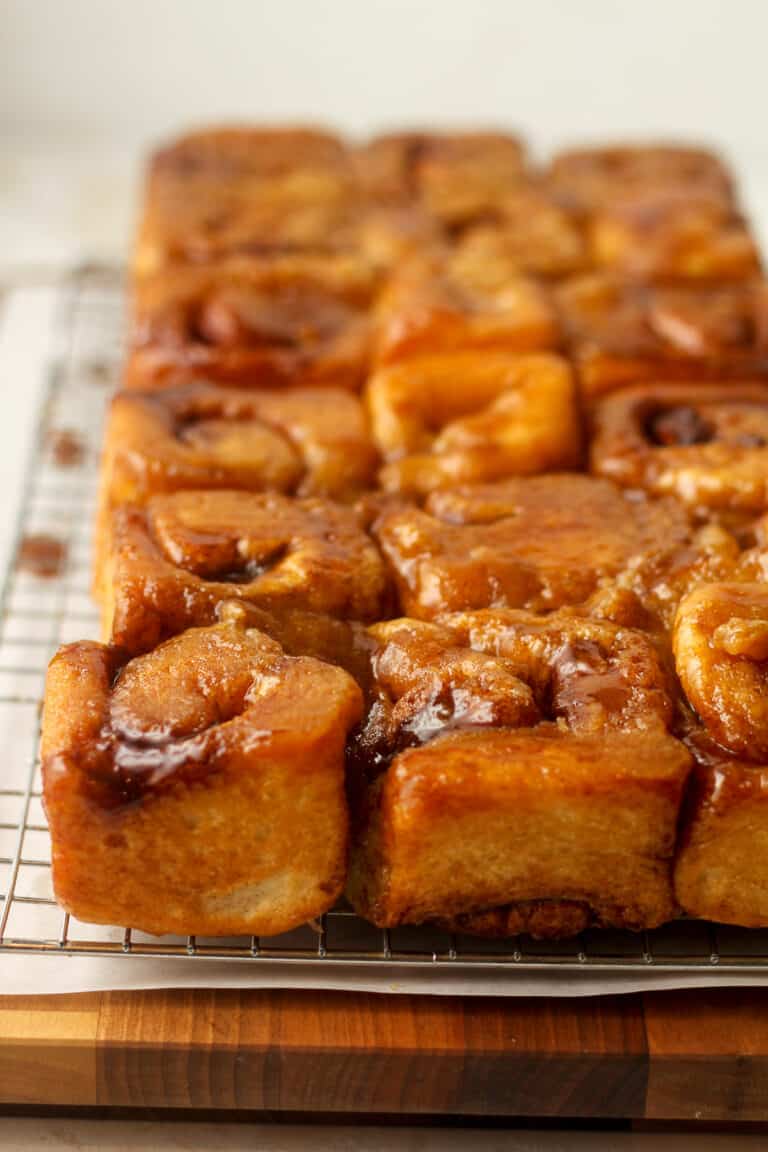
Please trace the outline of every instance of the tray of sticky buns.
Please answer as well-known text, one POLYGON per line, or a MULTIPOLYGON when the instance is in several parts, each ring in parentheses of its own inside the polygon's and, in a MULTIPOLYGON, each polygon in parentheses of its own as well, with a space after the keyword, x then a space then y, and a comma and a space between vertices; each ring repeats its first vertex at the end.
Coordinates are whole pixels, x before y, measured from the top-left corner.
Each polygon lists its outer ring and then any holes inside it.
POLYGON ((151 157, 133 266, 127 358, 105 425, 93 583, 103 637, 62 646, 48 668, 42 740, 43 781, 57 901, 81 921, 200 936, 280 934, 324 913, 341 898, 379 928, 429 923, 466 936, 564 938, 595 926, 644 931, 681 917, 768 927, 768 283, 730 171, 715 154, 681 145, 610 146, 570 151, 534 167, 520 139, 502 132, 402 132, 355 144, 314 128, 237 127, 191 132, 151 157))

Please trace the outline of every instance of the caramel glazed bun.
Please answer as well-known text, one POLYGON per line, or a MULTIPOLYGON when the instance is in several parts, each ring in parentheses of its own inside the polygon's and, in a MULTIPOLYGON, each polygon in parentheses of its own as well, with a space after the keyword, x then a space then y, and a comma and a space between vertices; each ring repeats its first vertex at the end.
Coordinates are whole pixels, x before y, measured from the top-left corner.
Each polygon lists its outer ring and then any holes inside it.
POLYGON ((335 386, 357 391, 364 379, 369 352, 368 309, 376 282, 375 272, 367 261, 344 255, 320 259, 298 256, 257 264, 240 257, 212 265, 178 266, 143 278, 135 285, 129 356, 122 381, 128 388, 153 389, 185 381, 195 375, 236 386, 335 386))
POLYGON ((197 381, 156 393, 120 392, 112 400, 105 439, 103 482, 105 500, 112 506, 124 503, 142 503, 152 494, 188 488, 238 488, 256 491, 272 490, 300 496, 325 496, 346 500, 372 485, 377 459, 359 399, 334 387, 322 391, 298 389, 278 390, 234 389, 197 381))
POLYGON ((54 884, 59 902, 80 920, 121 924, 153 933, 277 934, 327 910, 342 892, 346 870, 348 820, 344 787, 344 742, 361 713, 360 691, 349 675, 325 662, 286 656, 277 642, 237 619, 188 632, 128 663, 122 650, 88 641, 63 647, 48 671, 42 745, 45 804, 52 835, 54 884))
POLYGON ((280 495, 214 490, 181 492, 153 497, 144 508, 125 506, 115 510, 111 532, 111 546, 99 584, 102 593, 103 635, 131 653, 147 651, 165 638, 192 626, 214 623, 224 602, 231 599, 283 616, 297 610, 340 619, 371 621, 385 615, 389 601, 387 576, 380 555, 352 509, 317 499, 291 500, 280 495))
POLYGON ((651 639, 639 632, 558 612, 546 617, 510 610, 451 614, 435 624, 407 619, 376 625, 371 631, 376 643, 367 719, 353 748, 354 834, 349 896, 357 910, 380 926, 435 920, 453 929, 503 935, 521 930, 544 936, 573 934, 593 922, 632 929, 657 926, 675 914, 671 866, 683 790, 691 762, 690 753, 669 731, 674 711, 670 686, 651 639))

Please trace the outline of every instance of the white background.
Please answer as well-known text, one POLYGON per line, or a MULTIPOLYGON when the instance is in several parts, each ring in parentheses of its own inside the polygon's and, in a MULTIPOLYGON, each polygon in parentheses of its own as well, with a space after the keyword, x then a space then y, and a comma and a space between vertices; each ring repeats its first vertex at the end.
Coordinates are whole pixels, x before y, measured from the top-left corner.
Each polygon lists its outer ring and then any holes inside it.
POLYGON ((235 118, 316 119, 356 133, 406 121, 449 125, 469 121, 509 125, 523 130, 540 153, 570 141, 612 137, 691 137, 723 147, 742 173, 748 205, 758 214, 768 198, 768 133, 766 129, 768 38, 768 2, 759 0, 297 0, 0 0, 0 264, 65 259, 75 254, 121 255, 130 235, 137 161, 147 143, 191 123, 235 118))
POLYGON ((79 140, 86 136, 110 144, 118 137, 132 146, 188 120, 234 116, 327 118, 352 131, 414 118, 443 123, 476 118, 511 122, 532 130, 544 146, 571 136, 675 132, 725 140, 740 158, 767 147, 763 124, 768 6, 760 0, 532 0, 265 0, 65 0, 3 0, 4 26, 0 51, 0 127, 13 136, 79 140))
MULTIPOLYGON (((149 142, 192 123, 241 118, 319 120, 355 133, 406 122, 448 125, 470 121, 513 126, 526 133, 539 155, 566 142, 614 137, 692 137, 724 149, 741 174, 748 205, 763 227, 768 219, 768 133, 766 129, 768 37, 768 1, 748 0, 419 0, 0 0, 0 279, 89 257, 121 258, 129 244, 139 158, 149 142)), ((690 1147, 690 1136, 465 1133, 272 1129, 166 1129, 19 1120, 0 1125, 0 1147, 116 1147, 306 1147, 543 1149, 673 1149, 690 1147)), ((34 396, 13 371, 13 351, 0 335, 3 358, 3 418, 0 424, 0 478, 17 475, 34 396)), ((760 1148, 762 1136, 693 1138, 700 1149, 760 1148)), ((0 543, 6 537, 13 502, 6 499, 0 513, 0 543)))

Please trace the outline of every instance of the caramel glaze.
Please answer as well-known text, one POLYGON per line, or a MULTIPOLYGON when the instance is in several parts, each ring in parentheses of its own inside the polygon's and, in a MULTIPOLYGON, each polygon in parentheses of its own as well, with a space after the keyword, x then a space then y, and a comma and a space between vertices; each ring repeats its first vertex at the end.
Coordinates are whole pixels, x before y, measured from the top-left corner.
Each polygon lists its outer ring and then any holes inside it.
POLYGON ((50 442, 51 452, 56 466, 63 469, 73 469, 79 467, 83 462, 86 452, 86 446, 81 436, 76 430, 68 428, 59 428, 52 432, 50 442))
POLYGON ((673 500, 647 500, 643 494, 624 493, 606 481, 574 473, 545 475, 433 492, 422 509, 393 506, 386 508, 372 527, 393 573, 406 614, 433 619, 442 613, 467 608, 525 608, 539 613, 582 603, 622 575, 650 611, 663 611, 665 601, 674 601, 676 583, 685 581, 687 570, 703 562, 709 551, 696 538, 688 513, 673 500))
POLYGON ((331 495, 345 499, 371 485, 377 460, 358 398, 336 388, 318 389, 293 388, 280 392, 256 391, 197 383, 153 393, 120 393, 113 402, 110 448, 114 462, 113 484, 125 486, 128 499, 139 500, 151 492, 186 487, 240 487, 258 491, 270 488, 298 495, 331 495))
MULTIPOLYGON (((155 719, 142 715, 142 695, 149 692, 161 697, 163 656, 171 649, 162 647, 129 663, 120 650, 85 644, 77 645, 79 658, 86 660, 96 674, 108 680, 109 690, 96 739, 79 746, 74 754, 91 798, 105 809, 136 802, 149 793, 182 782, 190 784, 215 771, 218 741, 217 728, 241 713, 247 704, 252 670, 239 668, 240 676, 227 676, 227 659, 242 655, 227 644, 209 651, 209 669, 195 669, 199 676, 194 695, 195 708, 184 715, 185 705, 192 703, 182 687, 164 697, 163 717, 155 719)), ((278 675, 277 646, 253 669, 263 675, 278 675)), ((47 777, 58 769, 55 756, 42 765, 47 777)))
POLYGON ((768 704, 766 700, 766 661, 768 657, 768 590, 764 584, 730 582, 703 585, 689 593, 678 609, 673 636, 673 643, 678 674, 690 704, 695 709, 713 740, 728 751, 747 760, 764 763, 768 760, 768 704))
MULTIPOLYGON (((329 339, 342 330, 356 315, 350 306, 319 291, 295 287, 278 295, 257 296, 242 289, 233 288, 202 298, 187 320, 188 327, 183 337, 214 346, 233 347, 255 343, 291 347, 306 343, 312 345, 329 339)), ((175 337, 175 328, 172 322, 165 333, 161 327, 153 331, 153 338, 162 343, 165 335, 172 341, 175 337)))
POLYGON ((385 580, 378 557, 368 537, 359 529, 355 516, 343 507, 316 499, 291 502, 277 496, 208 490, 153 499, 148 506, 149 527, 159 550, 169 562, 202 579, 225 583, 252 583, 290 558, 294 580, 300 571, 307 585, 314 580, 319 587, 325 577, 334 584, 337 600, 345 581, 349 588, 350 615, 369 619, 379 613, 385 580), (355 588, 355 569, 361 584, 355 588))
POLYGON ((142 502, 154 492, 193 488, 241 488, 255 491, 272 489, 299 495, 330 495, 344 499, 364 489, 372 482, 377 460, 358 398, 338 389, 249 390, 225 388, 200 381, 151 393, 121 392, 112 401, 105 459, 105 495, 115 503, 142 502))
POLYGON ((371 262, 362 257, 335 256, 324 259, 298 255, 259 264, 242 257, 209 264, 173 266, 138 280, 131 342, 132 354, 126 366, 124 381, 128 387, 145 388, 189 381, 190 373, 245 387, 325 382, 350 389, 359 386, 367 362, 369 330, 367 311, 377 284, 377 273, 371 262))
POLYGON ((219 623, 233 622, 243 627, 257 629, 278 642, 287 656, 308 656, 343 669, 358 683, 365 693, 370 693, 372 670, 372 657, 376 643, 368 628, 357 621, 341 620, 323 613, 293 609, 289 612, 277 612, 238 600, 225 600, 219 605, 216 615, 219 623))
POLYGON ((454 133, 441 135, 433 132, 416 131, 378 136, 356 150, 353 161, 361 188, 374 202, 387 203, 422 201, 431 212, 447 224, 476 219, 512 187, 526 181, 524 147, 516 137, 494 132, 454 133))
POLYGON ((581 430, 572 377, 565 360, 549 355, 514 356, 486 352, 481 356, 469 353, 430 357, 380 370, 368 381, 367 400, 373 435, 387 463, 379 476, 379 484, 387 491, 409 493, 417 498, 433 489, 517 475, 580 467, 581 457, 581 430))
POLYGON ((652 189, 631 195, 603 208, 591 221, 590 234, 592 254, 597 265, 610 268, 627 276, 674 283, 718 283, 742 281, 760 276, 760 257, 744 218, 733 208, 709 194, 693 193, 680 187, 661 191, 652 189))
POLYGON ((394 757, 407 748, 423 745, 457 730, 563 728, 575 734, 669 730, 674 716, 674 682, 650 639, 638 632, 602 621, 576 617, 563 611, 544 618, 523 611, 491 610, 446 615, 437 624, 405 619, 375 625, 368 631, 373 640, 365 722, 350 742, 349 761, 352 784, 370 781, 387 768, 394 757))
POLYGON ((388 364, 434 354, 464 350, 503 350, 520 353, 557 348, 561 342, 557 317, 548 293, 542 284, 527 276, 506 277, 498 284, 479 284, 472 269, 446 260, 439 253, 413 258, 402 266, 383 291, 377 304, 373 351, 377 363, 388 364))
POLYGON ((112 528, 113 552, 110 568, 111 595, 105 624, 113 641, 135 654, 188 627, 212 623, 222 602, 236 598, 278 615, 299 611, 353 620, 376 621, 391 607, 389 583, 379 553, 350 508, 317 499, 291 500, 279 495, 223 490, 179 492, 152 498, 144 508, 126 506, 115 511, 112 528))
POLYGON ((537 187, 524 187, 509 193, 494 212, 488 212, 480 219, 469 222, 461 221, 448 230, 455 244, 452 262, 460 272, 464 270, 478 285, 490 288, 522 272, 553 280, 585 271, 590 265, 584 236, 576 221, 559 207, 537 187))
POLYGON ((587 214, 643 193, 672 191, 690 196, 703 195, 725 205, 733 205, 734 192, 730 175, 716 155, 703 149, 650 144, 646 145, 618 145, 592 149, 567 150, 554 157, 547 174, 547 184, 554 197, 572 212, 587 214))
MULTIPOLYGON (((85 784, 88 795, 101 806, 108 809, 128 803, 138 798, 142 791, 122 778, 122 774, 115 771, 112 758, 113 739, 99 701, 94 709, 97 714, 89 717, 88 731, 84 733, 76 748, 66 753, 56 752, 42 757, 43 780, 47 782, 69 771, 70 763, 74 763, 85 784)), ((82 641, 62 647, 53 660, 66 659, 67 653, 75 653, 83 675, 94 682, 112 686, 126 660, 119 648, 103 646, 96 642, 82 641)))
POLYGON ((66 543, 49 534, 29 534, 22 538, 17 555, 17 568, 45 579, 57 578, 62 572, 67 560, 67 547, 66 543))
POLYGON ((707 816, 724 817, 731 811, 754 802, 768 800, 768 766, 754 763, 731 753, 717 744, 685 702, 681 704, 676 725, 678 733, 693 757, 693 768, 689 778, 679 822, 678 851, 684 850, 690 842, 695 828, 705 821, 707 816))
POLYGON ((251 176, 267 179, 292 172, 299 163, 311 168, 335 168, 345 162, 345 150, 343 142, 333 134, 302 126, 267 129, 255 129, 232 126, 189 133, 156 151, 151 161, 151 174, 166 173, 186 179, 202 175, 224 179, 251 176))
POLYGON ((584 395, 589 398, 635 382, 650 380, 693 380, 719 383, 725 380, 764 379, 768 373, 768 293, 763 282, 755 280, 714 287, 675 287, 628 281, 612 274, 592 274, 571 280, 557 288, 556 299, 567 345, 575 358, 584 395))
POLYGON ((591 413, 593 432, 590 456, 591 471, 608 477, 624 487, 642 489, 654 494, 671 494, 693 510, 706 513, 757 513, 768 508, 768 387, 762 383, 735 383, 716 386, 661 384, 638 385, 613 394, 598 402, 591 413))
MULTIPOLYGON (((210 182, 190 186, 177 182, 175 188, 160 189, 146 210, 135 262, 137 273, 148 276, 176 264, 204 264, 229 258, 274 261, 338 255, 366 249, 367 233, 362 208, 343 174, 303 171, 258 187, 248 179, 237 187, 216 187, 212 204, 210 182)), ((371 256, 376 257, 375 244, 371 256)))
MULTIPOLYGON (((320 714, 340 696, 354 703, 354 686, 341 670, 315 660, 285 655, 278 641, 245 625, 245 618, 237 612, 221 624, 187 632, 130 661, 121 649, 85 641, 63 647, 53 660, 76 666, 79 678, 92 686, 90 709, 83 717, 81 738, 64 750, 43 756, 43 774, 48 786, 58 774, 75 771, 88 798, 106 811, 139 802, 158 791, 202 782, 232 757, 232 749, 248 749, 254 742, 267 741, 273 732, 289 726, 298 697, 307 715, 320 714)), ((351 724, 360 710, 349 705, 351 724)))
MULTIPOLYGON (((696 830, 706 825, 708 817, 724 818, 729 812, 754 802, 768 800, 768 769, 764 747, 758 734, 740 732, 740 716, 751 723, 754 717, 747 700, 737 696, 736 700, 727 699, 728 679, 722 684, 726 696, 721 699, 713 692, 706 700, 706 707, 699 716, 672 667, 671 674, 675 695, 674 734, 685 744, 692 756, 693 763, 679 820, 678 853, 686 848, 696 830)), ((754 611, 750 586, 715 585, 703 586, 689 597, 700 623, 708 634, 715 634, 725 618, 732 623, 732 613, 741 605, 747 612, 754 611)), ((703 659, 711 658, 715 650, 706 644, 707 654, 701 653, 703 659)), ((746 636, 747 647, 757 642, 753 634, 746 636)), ((754 656, 763 656, 763 650, 755 649, 754 656)), ((687 610, 685 601, 680 616, 687 610)), ((734 636, 739 639, 738 630, 734 628, 734 636)))

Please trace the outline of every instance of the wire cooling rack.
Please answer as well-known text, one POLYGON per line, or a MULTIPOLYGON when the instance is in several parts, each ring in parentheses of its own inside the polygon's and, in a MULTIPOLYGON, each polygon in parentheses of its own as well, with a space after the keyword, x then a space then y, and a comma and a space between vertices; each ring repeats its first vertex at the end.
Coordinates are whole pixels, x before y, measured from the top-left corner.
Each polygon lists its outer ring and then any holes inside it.
POLYGON ((624 972, 628 969, 768 971, 768 931, 750 931, 686 920, 643 935, 595 930, 569 941, 544 944, 522 937, 486 942, 429 928, 376 929, 342 905, 315 922, 279 937, 230 939, 154 937, 122 927, 99 927, 78 922, 56 905, 51 886, 49 837, 41 800, 41 783, 37 751, 41 699, 46 665, 57 644, 97 634, 97 614, 89 594, 91 539, 103 411, 116 382, 121 352, 123 285, 120 269, 88 266, 67 277, 59 288, 55 323, 51 347, 33 447, 22 496, 15 549, 0 596, 0 738, 4 752, 0 775, 0 952, 159 957, 198 962, 206 958, 254 964, 307 962, 328 967, 363 964, 392 976, 416 966, 463 971, 538 970, 624 972), (19 560, 26 542, 35 536, 51 537, 61 546, 62 570, 44 577, 26 570, 19 560))

